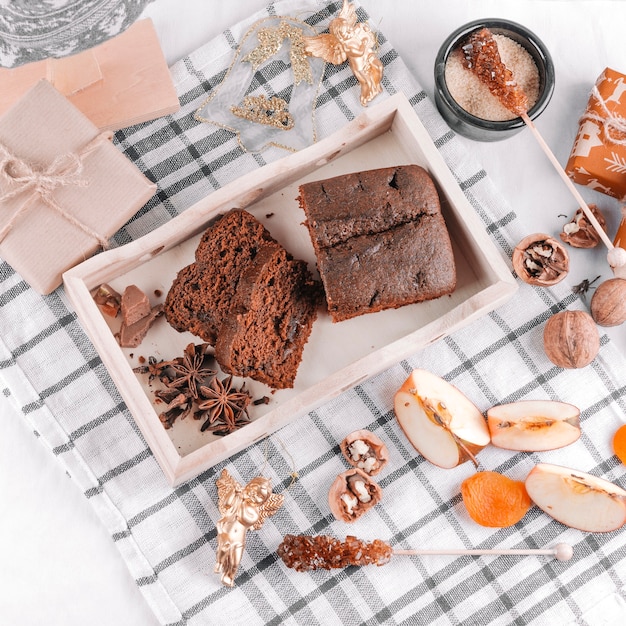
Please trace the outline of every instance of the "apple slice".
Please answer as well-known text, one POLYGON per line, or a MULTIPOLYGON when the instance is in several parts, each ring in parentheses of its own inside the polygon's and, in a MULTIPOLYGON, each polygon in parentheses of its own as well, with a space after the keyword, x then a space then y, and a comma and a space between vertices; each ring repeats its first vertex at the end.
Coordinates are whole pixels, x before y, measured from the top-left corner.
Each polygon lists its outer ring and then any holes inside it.
POLYGON ((564 447, 576 441, 580 436, 580 410, 572 404, 548 400, 527 400, 494 406, 487 411, 487 422, 491 437, 491 442, 495 447, 518 451, 545 451, 564 447))
POLYGON ((489 432, 484 417, 477 407, 460 391, 442 378, 424 369, 415 369, 396 393, 394 399, 394 410, 398 423, 411 443, 419 453, 432 463, 443 468, 453 468, 469 459, 478 465, 474 455, 487 445, 490 440, 489 432))
POLYGON ((620 528, 626 521, 626 491, 606 480, 586 473, 547 463, 540 463, 535 466, 528 475, 525 482, 527 493, 535 504, 546 513, 564 525, 583 531, 592 532, 608 532, 620 528))

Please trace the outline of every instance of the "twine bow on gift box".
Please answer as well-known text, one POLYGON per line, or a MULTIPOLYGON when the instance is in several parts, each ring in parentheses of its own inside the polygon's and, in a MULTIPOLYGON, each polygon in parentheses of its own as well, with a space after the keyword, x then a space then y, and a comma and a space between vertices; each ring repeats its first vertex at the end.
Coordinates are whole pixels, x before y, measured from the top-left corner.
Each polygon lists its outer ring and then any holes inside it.
POLYGON ((30 193, 19 208, 11 217, 0 231, 0 241, 1 243, 19 218, 39 199, 69 222, 97 241, 103 249, 109 248, 107 239, 66 211, 54 200, 53 193, 59 187, 71 185, 82 187, 88 186, 88 181, 78 178, 83 170, 83 159, 102 143, 112 139, 112 131, 104 131, 87 144, 77 153, 69 153, 57 156, 46 169, 38 169, 32 164, 12 154, 6 146, 0 143, 0 180, 9 190, 0 196, 0 207, 8 200, 21 194, 30 193))
POLYGON ((583 116, 582 120, 590 120, 598 122, 602 128, 603 134, 606 141, 617 145, 626 146, 626 118, 616 114, 609 109, 605 101, 601 95, 595 84, 591 92, 604 112, 604 116, 594 112, 586 112, 583 116))

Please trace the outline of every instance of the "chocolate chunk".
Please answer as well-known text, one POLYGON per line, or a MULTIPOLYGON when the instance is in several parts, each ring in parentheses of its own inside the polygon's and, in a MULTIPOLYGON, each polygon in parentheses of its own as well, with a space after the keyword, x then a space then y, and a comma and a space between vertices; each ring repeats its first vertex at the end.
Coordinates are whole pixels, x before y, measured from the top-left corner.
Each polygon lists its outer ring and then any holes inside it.
POLYGON ((143 318, 149 316, 151 312, 151 308, 149 300, 146 294, 135 285, 128 285, 125 289, 121 299, 121 310, 124 325, 131 326, 139 321, 143 318))
POLYGON ((151 326, 158 317, 163 314, 163 304, 159 304, 153 308, 143 317, 134 323, 129 325, 123 322, 118 335, 118 341, 121 347, 136 347, 142 342, 151 326))

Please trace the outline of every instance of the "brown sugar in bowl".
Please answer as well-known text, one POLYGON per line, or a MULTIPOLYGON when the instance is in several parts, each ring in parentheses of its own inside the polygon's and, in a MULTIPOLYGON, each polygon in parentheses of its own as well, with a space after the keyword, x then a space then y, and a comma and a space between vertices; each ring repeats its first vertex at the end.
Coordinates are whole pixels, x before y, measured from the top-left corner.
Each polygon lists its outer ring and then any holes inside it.
MULTIPOLYGON (((434 72, 435 78, 435 100, 438 110, 451 128, 456 132, 468 138, 480 141, 499 141, 510 137, 524 128, 525 124, 522 118, 502 119, 500 112, 494 110, 493 115, 485 112, 485 115, 496 119, 485 119, 469 112, 459 104, 452 94, 456 86, 448 84, 446 78, 446 67, 450 58, 463 44, 469 34, 482 28, 488 28, 495 37, 502 35, 513 43, 518 44, 526 51, 536 66, 537 76, 536 96, 529 100, 534 101, 528 112, 529 118, 534 119, 545 110, 553 94, 555 82, 554 66, 549 52, 541 40, 531 31, 518 23, 502 19, 480 19, 468 23, 454 31, 443 43, 436 56, 434 72)), ((466 70, 468 82, 476 79, 469 70, 466 70)), ((490 111, 489 107, 485 106, 484 111, 490 111)))

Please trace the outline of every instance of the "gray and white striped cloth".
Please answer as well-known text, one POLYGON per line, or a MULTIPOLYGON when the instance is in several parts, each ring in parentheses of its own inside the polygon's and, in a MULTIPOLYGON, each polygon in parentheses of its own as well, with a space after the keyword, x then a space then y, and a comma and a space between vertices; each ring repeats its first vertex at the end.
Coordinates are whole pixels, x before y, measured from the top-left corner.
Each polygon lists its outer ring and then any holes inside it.
MULTIPOLYGON (((626 362, 605 335, 596 361, 581 371, 566 371, 551 365, 542 350, 542 325, 554 311, 582 306, 567 283, 543 290, 524 285, 508 304, 327 403, 266 439, 176 488, 169 487, 91 342, 86 336, 62 288, 42 298, 5 262, 0 265, 0 385, 85 494, 109 532, 159 620, 165 624, 493 624, 612 624, 623 618, 626 539, 622 531, 596 535, 566 528, 534 507, 517 526, 493 530, 475 524, 464 511, 458 485, 475 470, 469 462, 451 471, 436 468, 417 455, 394 421, 393 395, 414 367, 424 367, 454 383, 483 411, 497 403, 529 398, 562 399, 580 407, 583 436, 569 447, 542 454, 512 453, 489 446, 480 455, 483 466, 522 481, 537 461, 569 466, 626 485, 626 469, 613 455, 609 435, 623 423, 626 410, 626 362), (574 545, 575 557, 566 563, 545 557, 395 557, 385 566, 301 573, 286 569, 275 553, 284 534, 324 534, 383 539, 398 547, 544 547, 564 540, 574 545), (234 589, 223 587, 214 572, 218 512, 215 480, 224 466, 243 484, 262 472, 285 497, 284 507, 249 537, 234 589), (382 502, 350 527, 333 519, 327 504, 328 486, 345 467, 337 443, 358 427, 372 430, 390 447, 390 462, 377 478, 384 494, 382 502)), ((244 153, 231 132, 195 121, 192 113, 225 75, 239 41, 251 24, 268 15, 303 15, 321 33, 342 4, 286 0, 239 24, 171 68, 182 106, 177 114, 116 133, 118 147, 160 186, 157 195, 114 238, 118 245, 140 237, 223 185, 283 154, 269 150, 260 154, 244 153)), ((384 34, 379 32, 380 55, 385 67, 383 98, 400 90, 409 98, 504 258, 525 233, 519 220, 463 145, 442 121, 423 89, 416 83, 384 34)), ((347 66, 328 66, 315 110, 319 137, 327 136, 361 111, 356 81, 347 66)), ((359 6, 360 21, 368 18, 359 6)))

